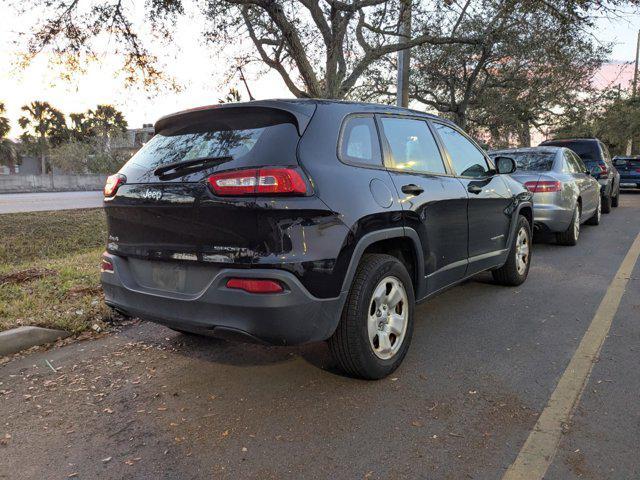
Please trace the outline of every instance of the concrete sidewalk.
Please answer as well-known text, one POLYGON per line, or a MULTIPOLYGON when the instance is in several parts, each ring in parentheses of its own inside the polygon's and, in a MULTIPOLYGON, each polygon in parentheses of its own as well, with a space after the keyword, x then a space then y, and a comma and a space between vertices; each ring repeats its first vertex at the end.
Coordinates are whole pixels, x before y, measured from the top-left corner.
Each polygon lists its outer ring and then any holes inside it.
POLYGON ((102 206, 103 196, 102 191, 74 191, 68 192, 30 193, 0 194, 0 214, 37 211, 61 210, 87 208, 96 208, 102 206))

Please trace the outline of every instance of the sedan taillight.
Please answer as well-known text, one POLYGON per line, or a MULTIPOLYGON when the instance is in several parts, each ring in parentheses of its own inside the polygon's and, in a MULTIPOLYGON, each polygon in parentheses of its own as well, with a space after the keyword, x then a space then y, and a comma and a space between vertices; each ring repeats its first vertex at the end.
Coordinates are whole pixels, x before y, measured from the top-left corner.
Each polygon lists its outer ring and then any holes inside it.
POLYGON ((249 169, 218 173, 207 178, 209 183, 216 194, 222 196, 265 195, 303 195, 307 193, 307 184, 298 170, 291 168, 264 168, 260 169, 249 169))
POLYGON ((538 181, 529 181, 524 184, 529 191, 533 193, 539 193, 556 192, 561 190, 561 182, 555 181, 540 180, 538 181))

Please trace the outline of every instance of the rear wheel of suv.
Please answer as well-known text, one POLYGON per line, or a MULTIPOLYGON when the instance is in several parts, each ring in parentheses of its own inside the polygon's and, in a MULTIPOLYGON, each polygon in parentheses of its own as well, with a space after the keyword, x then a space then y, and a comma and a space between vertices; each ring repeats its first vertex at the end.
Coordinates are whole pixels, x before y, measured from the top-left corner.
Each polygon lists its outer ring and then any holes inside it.
POLYGON ((607 214, 611 212, 612 203, 612 199, 610 195, 603 195, 601 201, 602 207, 602 213, 603 213, 607 214))
POLYGON ((612 199, 612 205, 613 207, 617 207, 619 206, 620 188, 618 187, 616 194, 612 199))
POLYGON ((414 296, 412 281, 404 265, 395 257, 383 254, 366 254, 361 260, 351 286, 338 327, 329 341, 331 353, 341 369, 350 375, 366 379, 380 379, 390 374, 399 366, 407 352, 413 332, 414 296))
POLYGON ((522 215, 519 217, 513 242, 510 249, 506 263, 501 267, 492 271, 493 279, 500 284, 508 286, 516 286, 521 284, 526 280, 530 266, 531 252, 531 229, 528 220, 522 215))
POLYGON ((563 245, 572 246, 576 246, 580 232, 580 219, 581 213, 580 204, 577 204, 574 210, 571 223, 570 224, 566 231, 557 233, 556 236, 557 243, 563 245))

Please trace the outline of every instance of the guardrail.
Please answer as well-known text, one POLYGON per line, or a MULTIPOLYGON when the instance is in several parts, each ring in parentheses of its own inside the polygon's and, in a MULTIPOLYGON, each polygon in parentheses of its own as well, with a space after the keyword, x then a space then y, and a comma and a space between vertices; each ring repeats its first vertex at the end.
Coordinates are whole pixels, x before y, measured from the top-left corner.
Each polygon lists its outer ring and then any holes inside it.
POLYGON ((17 193, 36 192, 59 191, 77 191, 100 190, 104 187, 107 175, 98 174, 76 175, 64 175, 57 174, 53 175, 14 175, 0 176, 0 193, 17 193))

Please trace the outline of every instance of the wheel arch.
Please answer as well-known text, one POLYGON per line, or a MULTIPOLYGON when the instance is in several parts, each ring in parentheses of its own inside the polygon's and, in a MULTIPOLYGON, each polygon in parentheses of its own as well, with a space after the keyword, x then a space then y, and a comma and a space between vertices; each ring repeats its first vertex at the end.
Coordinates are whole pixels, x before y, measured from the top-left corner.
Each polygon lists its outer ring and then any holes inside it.
POLYGON ((424 256, 418 234, 414 229, 405 227, 396 227, 367 233, 359 240, 354 249, 342 286, 342 294, 346 297, 361 259, 367 253, 385 253, 396 257, 406 266, 413 281, 416 298, 420 297, 425 288, 424 271, 424 256))

